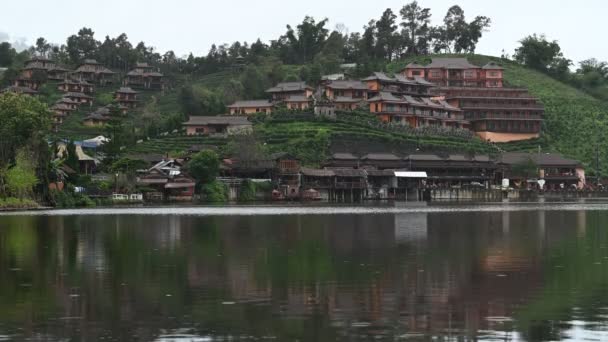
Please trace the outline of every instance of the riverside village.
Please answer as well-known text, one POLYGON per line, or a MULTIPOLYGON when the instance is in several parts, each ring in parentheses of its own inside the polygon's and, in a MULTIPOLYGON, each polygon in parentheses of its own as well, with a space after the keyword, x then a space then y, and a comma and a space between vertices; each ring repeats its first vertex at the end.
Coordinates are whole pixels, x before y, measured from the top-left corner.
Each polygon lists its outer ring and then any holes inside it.
MULTIPOLYGON (((206 201, 200 180, 189 165, 197 155, 206 151, 215 156, 216 161, 202 160, 211 164, 193 167, 206 169, 213 174, 207 182, 220 185, 220 202, 253 201, 305 201, 360 202, 370 200, 495 200, 543 196, 589 196, 603 189, 599 181, 586 181, 584 163, 556 152, 544 152, 540 146, 532 151, 511 151, 502 147, 512 143, 536 141, 541 137, 545 110, 542 101, 523 86, 509 86, 504 79, 504 69, 499 62, 491 61, 481 65, 474 64, 465 57, 430 57, 427 64, 411 62, 394 74, 376 70, 363 78, 351 77, 352 65, 342 64, 340 73, 323 75, 316 85, 303 81, 280 82, 265 90, 263 98, 237 101, 226 106, 226 113, 211 116, 204 113, 189 113, 179 127, 160 136, 182 137, 184 142, 197 142, 166 153, 141 152, 129 153, 117 161, 122 167, 103 167, 107 154, 103 147, 110 142, 110 137, 102 135, 80 140, 49 139, 54 158, 73 161, 58 166, 58 178, 48 184, 50 191, 67 192, 66 180, 86 178, 86 184, 78 184, 70 191, 106 203, 198 203, 206 201), (323 159, 311 164, 288 150, 267 153, 255 149, 254 126, 267 120, 321 121, 331 125, 357 121, 358 125, 372 125, 377 130, 408 133, 414 137, 409 144, 394 144, 369 141, 331 142, 323 159), (428 148, 420 144, 420 136, 428 131, 437 136, 457 137, 462 140, 476 140, 488 146, 482 153, 466 149, 428 148), (232 141, 237 150, 226 149, 218 141, 232 141)), ((164 75, 148 63, 138 62, 124 76, 93 59, 87 59, 73 71, 50 59, 35 55, 25 62, 13 84, 3 89, 2 93, 36 98, 43 87, 52 88, 61 94, 50 107, 52 132, 59 133, 64 122, 78 110, 87 114, 79 119, 82 126, 103 129, 126 117, 141 105, 139 97, 142 93, 162 93, 167 86, 164 75), (100 89, 112 98, 102 107, 94 94, 100 89)))
POLYGON ((608 341, 608 46, 597 39, 605 29, 608 1, 494 1, 384 0, 376 2, 247 0, 215 1, 107 0, 101 1, 31 0, 26 2, 4 1, 0 7, 0 341, 125 341, 180 342, 260 341, 294 342, 399 341, 608 341))

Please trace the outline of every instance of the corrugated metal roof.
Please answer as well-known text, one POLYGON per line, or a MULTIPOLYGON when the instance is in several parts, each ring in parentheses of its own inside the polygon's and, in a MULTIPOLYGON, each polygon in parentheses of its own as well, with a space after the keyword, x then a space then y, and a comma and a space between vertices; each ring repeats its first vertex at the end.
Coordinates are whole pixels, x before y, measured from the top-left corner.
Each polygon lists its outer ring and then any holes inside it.
POLYGON ((399 178, 428 178, 428 176, 426 172, 422 172, 404 171, 395 171, 395 176, 399 178))

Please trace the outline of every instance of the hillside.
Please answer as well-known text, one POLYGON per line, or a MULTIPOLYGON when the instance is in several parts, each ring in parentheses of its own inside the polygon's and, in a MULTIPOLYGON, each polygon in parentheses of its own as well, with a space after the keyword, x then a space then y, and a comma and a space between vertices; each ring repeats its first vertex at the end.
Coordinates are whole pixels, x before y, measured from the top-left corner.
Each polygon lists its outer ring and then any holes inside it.
MULTIPOLYGON (((298 154, 310 163, 316 163, 326 155, 336 146, 354 146, 365 144, 385 146, 393 150, 420 149, 430 151, 442 150, 485 153, 495 153, 500 150, 522 150, 537 151, 540 145, 545 152, 559 152, 582 161, 592 174, 595 168, 596 149, 598 145, 602 169, 608 168, 608 139, 608 104, 548 76, 509 61, 498 58, 478 55, 467 56, 471 62, 481 65, 493 60, 501 63, 505 69, 505 81, 508 86, 527 87, 533 95, 540 98, 546 108, 545 122, 541 139, 493 146, 476 139, 463 139, 459 137, 439 136, 392 132, 363 125, 355 119, 336 122, 319 121, 309 117, 286 117, 282 120, 271 120, 255 125, 256 137, 271 150, 282 150, 298 154)), ((181 116, 179 89, 184 85, 192 85, 215 90, 240 76, 239 72, 231 70, 192 79, 188 76, 178 75, 170 88, 162 92, 145 92, 141 94, 142 106, 129 116, 129 120, 142 120, 143 113, 150 106, 160 113, 154 120, 164 120, 171 115, 181 116)), ((195 144, 211 144, 224 145, 226 141, 216 141, 201 137, 183 137, 176 133, 151 139, 128 149, 129 153, 178 151, 195 144)), ((102 128, 86 128, 79 123, 86 114, 86 109, 69 118, 57 136, 79 139, 105 133, 102 128)), ((398 72, 401 68, 412 61, 427 62, 432 56, 410 58, 388 64, 385 70, 390 73, 398 72)), ((112 89, 103 89, 95 95, 98 103, 103 103, 104 94, 110 93, 112 89)), ((284 66, 285 69, 295 70, 299 66, 284 66)), ((54 100, 57 95, 53 94, 49 98, 54 100)))

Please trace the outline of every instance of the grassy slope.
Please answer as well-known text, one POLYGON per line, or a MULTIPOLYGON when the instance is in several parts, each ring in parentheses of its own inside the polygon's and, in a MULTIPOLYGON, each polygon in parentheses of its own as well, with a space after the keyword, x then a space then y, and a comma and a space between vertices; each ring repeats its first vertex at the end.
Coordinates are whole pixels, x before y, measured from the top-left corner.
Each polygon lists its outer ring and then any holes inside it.
MULTIPOLYGON (((546 112, 542 138, 538 141, 507 144, 500 146, 508 150, 514 148, 526 150, 534 150, 541 144, 544 151, 559 152, 582 161, 592 172, 595 168, 596 145, 600 146, 599 150, 602 170, 608 168, 608 104, 572 87, 539 72, 521 66, 513 62, 486 56, 475 55, 466 57, 472 62, 481 66, 491 60, 501 63, 505 69, 505 79, 508 86, 527 87, 533 95, 538 97, 545 106, 546 112)), ((392 72, 398 71, 406 64, 413 61, 423 62, 428 61, 429 57, 417 57, 390 64, 387 69, 392 72)))

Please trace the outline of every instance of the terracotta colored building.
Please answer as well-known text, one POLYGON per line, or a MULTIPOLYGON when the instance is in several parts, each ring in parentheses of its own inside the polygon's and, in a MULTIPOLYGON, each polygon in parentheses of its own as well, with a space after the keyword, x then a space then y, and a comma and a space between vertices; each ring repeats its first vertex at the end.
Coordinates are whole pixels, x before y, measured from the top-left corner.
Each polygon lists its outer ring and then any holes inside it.
POLYGON ((463 111, 465 119, 471 122, 471 129, 483 139, 495 142, 505 142, 532 139, 539 137, 543 121, 544 107, 536 97, 531 96, 526 89, 510 88, 480 88, 458 87, 447 87, 434 90, 439 96, 444 97, 449 104, 459 108, 463 111))
POLYGON ((247 101, 238 101, 231 105, 227 106, 229 110, 231 115, 248 115, 258 113, 272 113, 273 104, 267 100, 249 100, 247 101))
POLYGON ((354 80, 338 80, 334 81, 328 81, 323 86, 323 93, 328 100, 332 102, 337 110, 354 110, 363 102, 367 100, 368 96, 368 88, 366 83, 354 80))
POLYGON ((272 96, 272 102, 280 102, 287 99, 292 96, 303 96, 309 99, 313 94, 315 90, 304 82, 285 82, 281 83, 265 91, 272 96))
POLYGON ((362 81, 366 83, 368 90, 368 97, 372 97, 377 95, 381 92, 387 92, 396 95, 404 95, 424 97, 430 96, 430 89, 435 86, 435 85, 427 81, 421 77, 409 78, 402 75, 397 75, 394 77, 390 77, 384 73, 380 72, 376 72, 371 76, 363 79, 362 81))
POLYGON ((75 70, 74 74, 79 80, 104 85, 113 83, 113 79, 115 73, 93 59, 86 59, 84 63, 75 70))
POLYGON ((136 67, 127 74, 123 85, 135 88, 149 89, 162 90, 164 86, 163 83, 163 79, 164 75, 158 72, 151 66, 146 63, 136 63, 136 67))
POLYGON ((369 99, 370 112, 376 114, 383 122, 397 123, 415 128, 425 126, 437 126, 470 129, 470 122, 464 118, 462 111, 458 108, 442 100, 433 100, 427 97, 415 97, 407 95, 401 96, 395 95, 389 92, 380 92, 379 94, 369 99))
POLYGON ((293 95, 283 100, 283 101, 288 109, 295 110, 305 110, 310 108, 311 107, 312 99, 304 96, 298 95, 293 95))
POLYGON ((138 103, 138 99, 137 98, 138 92, 133 90, 129 87, 122 87, 114 93, 115 97, 115 101, 121 106, 128 108, 136 108, 138 103))
POLYGON ((190 116, 188 122, 182 123, 186 130, 187 135, 197 135, 220 134, 232 134, 251 131, 252 127, 252 123, 246 119, 248 117, 240 116, 190 116))
POLYGON ((401 74, 406 77, 421 77, 434 84, 439 86, 458 87, 482 87, 499 88, 503 86, 503 68, 494 62, 491 62, 483 66, 477 66, 472 64, 465 58, 433 58, 431 63, 427 65, 423 65, 415 63, 411 63, 402 70, 401 74))

